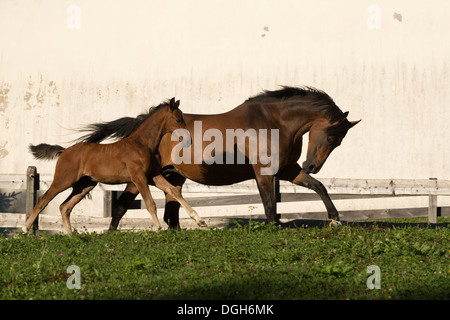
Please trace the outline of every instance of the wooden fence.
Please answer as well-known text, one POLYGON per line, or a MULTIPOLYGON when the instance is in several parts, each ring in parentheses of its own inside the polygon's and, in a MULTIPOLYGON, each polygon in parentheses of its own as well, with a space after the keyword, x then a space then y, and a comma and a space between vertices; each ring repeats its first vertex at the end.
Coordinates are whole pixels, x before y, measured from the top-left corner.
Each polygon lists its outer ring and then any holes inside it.
MULTIPOLYGON (((450 194, 450 181, 434 179, 409 180, 401 179, 345 179, 333 178, 331 179, 319 179, 327 189, 332 199, 337 200, 352 200, 397 197, 428 196, 428 205, 418 208, 386 209, 367 209, 361 210, 356 208, 346 211, 339 210, 343 220, 386 219, 386 218, 428 216, 428 223, 437 223, 437 215, 450 215, 450 203, 443 206, 438 206, 438 197, 445 197, 448 201, 450 194)), ((215 209, 198 213, 203 217, 208 216, 212 218, 256 216, 263 217, 261 200, 254 179, 240 183, 224 186, 208 186, 187 181, 183 188, 183 194, 188 202, 196 209, 210 207, 215 209), (251 208, 260 207, 256 215, 251 208)), ((0 213, 9 212, 23 213, 27 216, 31 214, 33 207, 36 202, 38 192, 42 193, 51 183, 51 176, 41 178, 35 167, 28 167, 25 175, 0 175, 0 213), (26 212, 21 212, 21 207, 26 212)), ((320 198, 310 190, 284 181, 276 181, 276 196, 279 207, 280 218, 293 219, 310 219, 314 216, 310 212, 296 213, 297 202, 321 202, 320 198), (282 209, 283 204, 293 203, 296 205, 282 209)), ((109 217, 113 201, 124 188, 124 185, 113 186, 100 184, 99 188, 103 191, 103 211, 103 217, 109 217)), ((163 198, 155 200, 159 210, 163 210, 165 204, 163 198)), ((141 200, 136 200, 130 210, 142 208, 141 200)), ((322 208, 321 217, 327 217, 322 208)), ((39 224, 37 220, 33 228, 37 229, 39 224)), ((146 214, 145 219, 150 220, 146 214)))

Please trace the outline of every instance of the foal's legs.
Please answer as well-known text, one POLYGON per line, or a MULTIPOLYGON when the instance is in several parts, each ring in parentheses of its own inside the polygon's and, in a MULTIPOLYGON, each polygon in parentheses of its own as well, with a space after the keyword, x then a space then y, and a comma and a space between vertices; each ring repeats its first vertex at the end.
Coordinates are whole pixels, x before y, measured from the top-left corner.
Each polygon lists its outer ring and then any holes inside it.
POLYGON ((89 177, 86 176, 79 179, 73 186, 73 191, 69 196, 60 206, 60 210, 65 231, 69 234, 72 234, 72 230, 70 222, 70 214, 74 206, 84 198, 98 183, 94 181, 89 177))
MULTIPOLYGON (((181 188, 186 179, 179 175, 171 175, 163 179, 169 179, 170 182, 166 180, 167 186, 162 179, 157 178, 158 184, 160 180, 163 185, 156 186, 165 192, 166 200, 164 220, 169 226, 169 228, 179 228, 179 212, 180 202, 177 200, 181 197, 184 200, 181 195, 181 188), (175 188, 171 190, 170 188, 175 188), (165 189, 169 188, 169 190, 165 189)), ((129 183, 122 194, 113 206, 112 217, 111 223, 109 229, 111 231, 117 230, 120 221, 123 216, 131 204, 139 193, 138 189, 133 183, 129 183)), ((200 226, 206 226, 206 223, 203 222, 199 216, 200 226)))
POLYGON ((147 210, 148 210, 152 217, 155 225, 158 229, 161 227, 157 215, 157 211, 155 203, 149 189, 148 182, 147 178, 144 172, 130 172, 132 182, 134 183, 137 189, 142 196, 146 205, 147 210))
POLYGON ((330 198, 326 189, 321 182, 312 177, 308 174, 306 174, 298 164, 296 164, 284 169, 277 174, 278 179, 287 180, 293 183, 310 189, 316 192, 321 198, 327 210, 328 214, 328 218, 332 220, 331 224, 339 224, 339 214, 336 208, 330 198))
POLYGON ((45 209, 48 204, 55 196, 69 188, 73 182, 72 181, 68 182, 62 182, 56 179, 56 174, 54 180, 50 187, 38 200, 35 206, 31 215, 27 220, 25 225, 22 229, 24 233, 28 233, 32 226, 35 220, 41 211, 45 209))
POLYGON ((191 218, 196 221, 199 226, 203 227, 207 226, 204 220, 202 220, 194 209, 186 202, 182 196, 180 191, 169 183, 162 175, 158 175, 152 178, 154 182, 156 187, 157 187, 163 191, 168 195, 169 195, 179 202, 185 209, 188 213, 191 218))

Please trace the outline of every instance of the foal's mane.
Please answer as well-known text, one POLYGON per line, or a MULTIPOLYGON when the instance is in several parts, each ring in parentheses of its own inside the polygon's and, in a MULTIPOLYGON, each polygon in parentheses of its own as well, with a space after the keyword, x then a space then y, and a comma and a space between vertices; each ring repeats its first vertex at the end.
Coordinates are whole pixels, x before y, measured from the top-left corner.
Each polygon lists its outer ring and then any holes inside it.
POLYGON ((156 106, 150 107, 148 111, 141 114, 134 118, 130 117, 125 117, 108 122, 101 122, 87 125, 87 126, 78 130, 80 132, 89 132, 75 141, 80 143, 81 141, 95 143, 99 143, 108 138, 117 139, 117 140, 125 138, 131 135, 135 131, 149 118, 158 110, 165 106, 169 105, 171 99, 169 99, 156 106))
POLYGON ((282 89, 270 91, 269 90, 265 90, 261 93, 248 99, 247 102, 269 102, 275 100, 285 100, 290 99, 309 100, 309 105, 314 108, 318 108, 324 112, 325 116, 329 119, 330 123, 334 123, 342 118, 343 114, 342 112, 329 95, 323 91, 310 86, 293 87, 287 86, 282 86, 282 89))

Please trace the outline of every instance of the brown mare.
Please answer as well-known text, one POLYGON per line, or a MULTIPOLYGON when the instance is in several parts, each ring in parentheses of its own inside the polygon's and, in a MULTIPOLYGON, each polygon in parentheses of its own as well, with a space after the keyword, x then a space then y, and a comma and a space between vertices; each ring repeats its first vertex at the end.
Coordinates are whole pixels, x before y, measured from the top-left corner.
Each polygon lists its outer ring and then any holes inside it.
MULTIPOLYGON (((205 185, 227 185, 250 179, 256 179, 266 216, 269 222, 279 222, 276 212, 276 200, 274 194, 274 178, 288 181, 315 191, 321 198, 333 223, 339 220, 339 215, 324 186, 310 175, 318 172, 334 148, 340 145, 348 130, 360 121, 347 121, 348 112, 343 113, 330 97, 323 91, 310 87, 285 87, 275 91, 266 91, 247 100, 242 104, 226 113, 209 115, 185 114, 186 123, 192 137, 191 150, 196 150, 202 142, 201 149, 202 153, 209 144, 194 136, 195 123, 201 123, 201 137, 209 129, 216 129, 225 136, 227 129, 257 129, 279 129, 278 141, 274 141, 278 147, 278 171, 271 174, 261 174, 261 169, 269 167, 273 164, 260 161, 242 164, 217 163, 208 164, 204 161, 196 164, 194 160, 194 152, 191 152, 191 163, 177 163, 170 154, 178 142, 171 141, 170 134, 163 137, 159 146, 157 158, 162 168, 161 172, 180 192, 186 178, 205 185), (306 160, 301 167, 298 163, 302 148, 302 136, 309 131, 309 141, 306 160)), ((91 142, 99 142, 108 137, 124 138, 133 132, 141 120, 137 118, 123 118, 111 122, 92 124, 86 130, 91 132, 80 139, 91 142)), ((140 191, 133 185, 128 185, 114 207, 110 230, 116 229, 122 216, 140 191)), ((172 195, 166 193, 166 203, 164 220, 171 227, 179 228, 179 204, 175 203, 172 195)), ((228 152, 242 153, 248 158, 249 145, 247 140, 245 146, 234 143, 232 150, 223 143, 222 151, 217 146, 214 151, 216 159, 226 158, 228 152)), ((269 133, 266 145, 268 155, 272 146, 269 133)))
MULTIPOLYGON (((195 221, 201 226, 206 225, 181 196, 178 190, 168 183, 159 173, 160 169, 157 163, 153 160, 162 136, 177 129, 185 129, 186 125, 182 112, 178 109, 179 101, 171 100, 151 109, 145 116, 141 116, 141 122, 135 132, 124 139, 110 144, 101 144, 82 142, 76 144, 66 149, 60 146, 43 144, 29 147, 36 159, 51 159, 58 157, 53 181, 49 189, 38 201, 24 227, 23 231, 27 233, 38 215, 57 194, 71 187, 73 191, 60 207, 64 228, 67 233, 72 233, 70 221, 70 214, 74 206, 80 201, 99 183, 116 184, 128 183, 128 187, 140 192, 153 219, 155 226, 159 228, 160 224, 156 214, 156 207, 148 186, 152 178, 156 186, 173 197, 183 205, 195 221)), ((182 140, 190 143, 190 138, 187 134, 182 140)))

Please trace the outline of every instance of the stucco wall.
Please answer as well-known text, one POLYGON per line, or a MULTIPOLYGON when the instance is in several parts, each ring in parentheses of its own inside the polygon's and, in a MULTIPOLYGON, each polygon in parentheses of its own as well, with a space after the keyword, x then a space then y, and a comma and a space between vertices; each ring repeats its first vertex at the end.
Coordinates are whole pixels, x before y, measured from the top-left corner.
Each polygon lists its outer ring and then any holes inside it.
POLYGON ((219 113, 230 109, 264 89, 276 89, 278 85, 313 85, 329 93, 343 111, 350 111, 350 120, 364 120, 351 130, 340 147, 333 152, 317 177, 374 178, 429 178, 450 179, 449 85, 450 81, 450 2, 443 0, 424 1, 304 0, 287 1, 263 0, 104 1, 22 1, 2 0, 0 8, 0 173, 22 173, 30 165, 37 165, 41 173, 53 173, 55 162, 36 162, 27 152, 27 144, 46 142, 66 145, 79 134, 70 130, 92 122, 106 121, 125 116, 135 116, 147 108, 173 96, 181 100, 182 111, 194 113, 219 113))

